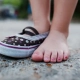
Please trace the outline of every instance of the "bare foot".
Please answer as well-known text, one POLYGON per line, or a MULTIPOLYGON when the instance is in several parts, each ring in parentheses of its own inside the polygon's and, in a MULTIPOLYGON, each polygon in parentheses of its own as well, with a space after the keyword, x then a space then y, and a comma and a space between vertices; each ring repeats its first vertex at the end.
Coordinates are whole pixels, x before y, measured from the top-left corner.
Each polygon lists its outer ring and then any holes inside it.
POLYGON ((52 63, 58 62, 62 62, 63 60, 67 60, 69 56, 69 51, 67 43, 67 39, 64 33, 62 33, 58 31, 54 31, 54 32, 49 34, 49 35, 45 40, 33 54, 32 56, 32 60, 35 61, 43 61, 44 59, 44 62, 54 62, 52 63))

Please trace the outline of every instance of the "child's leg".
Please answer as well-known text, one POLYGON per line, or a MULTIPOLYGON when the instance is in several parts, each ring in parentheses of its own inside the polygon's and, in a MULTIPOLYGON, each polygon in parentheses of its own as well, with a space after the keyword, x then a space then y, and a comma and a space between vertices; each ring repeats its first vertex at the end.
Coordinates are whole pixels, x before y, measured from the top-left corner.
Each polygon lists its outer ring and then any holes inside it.
POLYGON ((54 0, 54 17, 53 19, 51 28, 50 33, 49 35, 41 46, 36 50, 32 56, 32 59, 35 61, 40 61, 44 60, 44 62, 61 62, 63 60, 67 60, 69 56, 70 52, 69 54, 69 51, 67 43, 68 29, 69 24, 71 20, 73 14, 77 3, 79 1, 77 0, 54 0))
POLYGON ((50 22, 49 15, 50 17, 49 13, 50 15, 50 9, 49 4, 50 6, 49 1, 50 0, 30 0, 31 5, 32 9, 33 20, 34 22, 34 27, 40 32, 38 33, 43 33, 49 31, 50 27, 50 22))

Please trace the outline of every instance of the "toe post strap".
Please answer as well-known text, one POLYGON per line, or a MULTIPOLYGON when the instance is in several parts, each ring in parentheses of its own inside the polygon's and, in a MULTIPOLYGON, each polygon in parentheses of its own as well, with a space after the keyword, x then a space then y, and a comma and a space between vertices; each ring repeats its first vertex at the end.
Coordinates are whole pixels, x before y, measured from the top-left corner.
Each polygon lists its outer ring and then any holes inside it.
POLYGON ((22 30, 22 33, 19 34, 26 34, 31 36, 39 35, 39 32, 35 28, 32 27, 27 27, 22 30), (29 31, 30 29, 31 31, 29 31), (31 31, 32 31, 32 32, 31 31))

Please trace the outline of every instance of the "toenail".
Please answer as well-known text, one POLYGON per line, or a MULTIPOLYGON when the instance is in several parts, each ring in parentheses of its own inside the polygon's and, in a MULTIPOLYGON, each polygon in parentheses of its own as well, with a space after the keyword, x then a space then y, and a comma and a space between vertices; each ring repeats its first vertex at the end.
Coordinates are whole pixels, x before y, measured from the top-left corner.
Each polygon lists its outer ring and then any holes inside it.
POLYGON ((62 60, 60 58, 57 60, 62 60))
POLYGON ((65 57, 65 59, 68 59, 68 57, 65 57))

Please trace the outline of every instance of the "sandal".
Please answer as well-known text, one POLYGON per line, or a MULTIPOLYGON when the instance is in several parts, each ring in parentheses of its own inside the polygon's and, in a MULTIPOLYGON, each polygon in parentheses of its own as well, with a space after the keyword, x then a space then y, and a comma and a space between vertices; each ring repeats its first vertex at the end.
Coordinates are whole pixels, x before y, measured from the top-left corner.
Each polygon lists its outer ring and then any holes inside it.
POLYGON ((38 47, 45 39, 48 35, 48 32, 41 34, 39 34, 39 33, 35 28, 31 27, 27 27, 23 29, 22 33, 20 33, 10 37, 8 37, 2 41, 0 43, 0 53, 3 55, 15 58, 21 58, 30 57, 32 54, 38 47), (29 31, 30 30, 32 31, 29 31), (27 35, 24 35, 25 34, 27 35), (28 35, 30 36, 27 36, 28 35))

